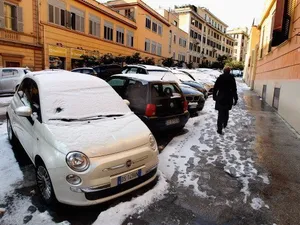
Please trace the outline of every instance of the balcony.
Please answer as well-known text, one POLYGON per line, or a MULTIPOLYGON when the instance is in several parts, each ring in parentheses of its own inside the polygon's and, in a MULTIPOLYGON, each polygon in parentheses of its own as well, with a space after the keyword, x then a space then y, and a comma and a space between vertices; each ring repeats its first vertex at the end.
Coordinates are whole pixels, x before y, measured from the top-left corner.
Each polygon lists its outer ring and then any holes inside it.
POLYGON ((20 40, 20 36, 17 32, 8 30, 5 30, 1 29, 0 32, 0 38, 3 39, 15 41, 19 41, 20 40))

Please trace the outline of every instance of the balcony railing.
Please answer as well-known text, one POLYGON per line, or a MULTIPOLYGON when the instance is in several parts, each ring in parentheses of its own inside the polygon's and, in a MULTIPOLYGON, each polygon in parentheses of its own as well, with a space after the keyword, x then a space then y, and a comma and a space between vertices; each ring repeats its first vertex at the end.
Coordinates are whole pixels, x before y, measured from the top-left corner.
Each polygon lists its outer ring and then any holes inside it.
POLYGON ((0 33, 0 38, 9 40, 18 41, 19 41, 20 37, 18 33, 13 31, 7 30, 2 30, 1 28, 0 33))

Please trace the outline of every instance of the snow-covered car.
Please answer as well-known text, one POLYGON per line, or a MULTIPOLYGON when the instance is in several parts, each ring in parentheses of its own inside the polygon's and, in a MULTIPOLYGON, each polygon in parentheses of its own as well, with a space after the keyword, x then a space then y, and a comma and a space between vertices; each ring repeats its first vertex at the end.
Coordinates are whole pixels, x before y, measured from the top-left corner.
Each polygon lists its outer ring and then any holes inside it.
POLYGON ((195 78, 197 82, 198 82, 202 83, 207 90, 209 95, 211 95, 213 92, 214 85, 216 80, 216 77, 214 75, 208 74, 204 72, 196 71, 198 70, 184 69, 179 69, 179 71, 183 72, 195 78))
POLYGON ((104 202, 128 193, 139 188, 153 181, 157 177, 158 152, 156 140, 148 128, 129 108, 125 101, 104 81, 96 77, 83 74, 61 71, 36 72, 27 74, 22 81, 19 88, 7 110, 7 122, 8 138, 11 143, 20 142, 35 166, 37 185, 43 199, 49 204, 56 202, 79 206, 90 205, 104 202))
POLYGON ((13 93, 16 91, 21 81, 25 75, 26 74, 30 72, 31 71, 27 68, 15 67, 16 68, 10 67, 6 67, 8 68, 0 68, 0 94, 13 93))

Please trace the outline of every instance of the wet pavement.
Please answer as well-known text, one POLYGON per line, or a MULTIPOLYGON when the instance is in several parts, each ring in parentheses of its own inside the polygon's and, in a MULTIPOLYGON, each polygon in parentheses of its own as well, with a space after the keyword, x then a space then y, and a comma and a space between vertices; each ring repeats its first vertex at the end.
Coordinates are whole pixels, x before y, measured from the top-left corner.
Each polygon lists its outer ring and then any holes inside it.
MULTIPOLYGON (((175 152, 168 159, 162 160, 166 167, 175 167, 175 172, 169 178, 170 189, 165 198, 149 206, 145 211, 129 216, 122 225, 195 224, 209 225, 214 224, 261 224, 280 225, 299 224, 300 218, 300 140, 296 133, 278 116, 275 110, 260 100, 256 94, 248 90, 244 90, 239 93, 240 100, 238 106, 232 110, 229 126, 224 137, 217 136, 213 124, 216 123, 216 117, 199 113, 206 119, 202 125, 197 121, 193 122, 194 129, 190 127, 180 134, 165 134, 157 137, 163 157, 168 148, 164 149, 174 136, 183 137, 180 143, 181 147, 188 146, 188 137, 195 136, 200 145, 191 145, 186 156, 175 152), (181 164, 183 160, 187 167, 183 169, 181 164), (194 132, 198 129, 200 129, 199 133, 194 132)), ((24 183, 22 188, 16 189, 18 196, 29 196, 32 200, 32 204, 22 224, 30 220, 30 214, 37 210, 41 212, 48 211, 55 222, 67 221, 75 225, 84 225, 93 224, 100 212, 114 206, 123 201, 127 201, 144 193, 152 188, 154 184, 149 185, 143 189, 121 198, 107 203, 91 207, 79 208, 61 205, 57 208, 51 209, 44 206, 36 193, 35 186, 34 168, 27 156, 17 147, 14 151, 15 156, 24 175, 24 183)), ((9 203, 15 199, 8 199, 5 206, 0 206, 9 209, 9 203)), ((208 113, 214 113, 212 108, 208 113)), ((179 148, 175 144, 173 148, 179 148)))

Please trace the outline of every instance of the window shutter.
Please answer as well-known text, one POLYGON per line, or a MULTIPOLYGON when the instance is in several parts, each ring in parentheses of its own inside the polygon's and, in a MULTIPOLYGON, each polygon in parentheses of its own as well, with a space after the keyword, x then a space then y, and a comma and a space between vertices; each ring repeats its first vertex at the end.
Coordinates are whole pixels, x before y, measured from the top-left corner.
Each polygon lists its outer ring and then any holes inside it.
POLYGON ((17 7, 17 31, 19 32, 23 32, 23 11, 22 7, 17 7))
POLYGON ((95 23, 96 25, 96 36, 100 38, 100 23, 95 23))
POLYGON ((75 30, 78 30, 79 32, 80 28, 80 16, 75 14, 75 30))
POLYGON ((71 12, 66 10, 65 17, 66 15, 66 26, 67 28, 71 28, 72 21, 71 12))
POLYGON ((275 17, 274 24, 274 31, 281 32, 283 28, 284 17, 285 7, 286 6, 285 4, 286 0, 277 0, 276 7, 275 17))
POLYGON ((4 1, 2 0, 0 0, 0 28, 5 28, 4 11, 4 1))
POLYGON ((81 32, 85 32, 85 28, 84 30, 85 26, 85 18, 84 17, 80 17, 80 30, 81 32))

